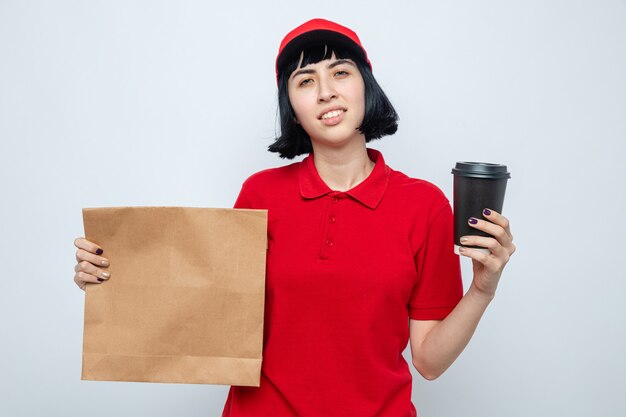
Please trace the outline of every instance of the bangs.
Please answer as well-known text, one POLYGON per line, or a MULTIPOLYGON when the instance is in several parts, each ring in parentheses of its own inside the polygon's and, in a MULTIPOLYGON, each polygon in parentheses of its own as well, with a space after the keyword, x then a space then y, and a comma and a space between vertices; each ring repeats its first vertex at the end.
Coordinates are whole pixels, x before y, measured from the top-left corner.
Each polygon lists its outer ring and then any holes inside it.
POLYGON ((304 67, 310 64, 315 64, 321 61, 329 59, 334 55, 338 59, 350 59, 356 62, 358 58, 356 54, 350 52, 348 49, 334 46, 325 45, 318 45, 301 50, 299 54, 292 55, 285 65, 280 71, 281 77, 285 76, 288 78, 296 69, 304 67))

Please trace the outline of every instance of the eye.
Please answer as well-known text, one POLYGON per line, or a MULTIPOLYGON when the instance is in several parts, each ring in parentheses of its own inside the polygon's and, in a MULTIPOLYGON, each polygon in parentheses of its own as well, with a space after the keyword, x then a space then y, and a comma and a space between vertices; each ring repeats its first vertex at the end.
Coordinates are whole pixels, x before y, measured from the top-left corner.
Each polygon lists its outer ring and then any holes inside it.
POLYGON ((314 80, 310 79, 305 79, 301 81, 297 84, 300 86, 304 86, 311 83, 314 80))
POLYGON ((343 70, 339 70, 335 72, 335 76, 345 76, 349 74, 347 71, 343 70))

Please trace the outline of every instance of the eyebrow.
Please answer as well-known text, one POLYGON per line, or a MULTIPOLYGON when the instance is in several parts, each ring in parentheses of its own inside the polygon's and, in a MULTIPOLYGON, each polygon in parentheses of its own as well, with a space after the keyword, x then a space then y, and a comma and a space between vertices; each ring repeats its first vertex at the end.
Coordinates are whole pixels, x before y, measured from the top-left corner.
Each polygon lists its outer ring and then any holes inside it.
MULTIPOLYGON (((327 68, 330 69, 342 64, 348 64, 356 68, 356 66, 352 61, 345 59, 339 59, 329 64, 327 68)), ((304 74, 314 74, 316 71, 313 69, 301 69, 294 72, 291 77, 292 79, 299 75, 304 74)))

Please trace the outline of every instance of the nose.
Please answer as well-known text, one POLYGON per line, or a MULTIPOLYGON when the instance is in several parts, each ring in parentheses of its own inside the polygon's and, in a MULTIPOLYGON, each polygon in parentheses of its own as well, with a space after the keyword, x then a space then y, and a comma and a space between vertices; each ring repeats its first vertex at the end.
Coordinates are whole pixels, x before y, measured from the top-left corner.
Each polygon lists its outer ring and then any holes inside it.
POLYGON ((335 89, 334 85, 332 81, 327 79, 320 79, 319 82, 318 98, 318 102, 327 102, 337 97, 337 93, 335 89))

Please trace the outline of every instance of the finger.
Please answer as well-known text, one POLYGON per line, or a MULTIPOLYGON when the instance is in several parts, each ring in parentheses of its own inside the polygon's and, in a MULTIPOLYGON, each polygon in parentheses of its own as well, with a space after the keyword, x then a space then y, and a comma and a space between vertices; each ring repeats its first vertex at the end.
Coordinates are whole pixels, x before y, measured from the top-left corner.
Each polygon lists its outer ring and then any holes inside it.
POLYGON ((110 273, 96 266, 89 262, 85 261, 80 261, 75 267, 75 272, 84 272, 92 275, 98 278, 105 280, 110 278, 110 273))
POLYGON ((101 248, 96 244, 82 237, 80 237, 75 239, 74 244, 77 248, 82 249, 88 252, 100 255, 103 253, 103 249, 101 248))
POLYGON ((482 213, 485 218, 494 223, 502 227, 511 238, 512 241, 512 236, 510 230, 510 225, 509 221, 506 217, 495 211, 488 208, 485 208, 482 213))
POLYGON ((462 245, 459 249, 459 253, 463 256, 468 257, 478 262, 484 266, 485 270, 495 273, 502 270, 508 261, 509 256, 505 254, 501 257, 497 257, 493 255, 477 249, 464 247, 462 245))
POLYGON ((501 256, 508 255, 508 251, 494 238, 471 235, 472 236, 464 236, 460 238, 460 243, 465 246, 476 246, 488 249, 494 256, 501 256))
POLYGON ((482 231, 496 238, 501 245, 508 248, 511 244, 512 238, 503 227, 497 224, 493 223, 489 221, 481 220, 472 217, 468 220, 468 224, 472 227, 482 231))
POLYGON ((105 281, 101 278, 99 278, 90 274, 85 273, 85 272, 80 271, 76 273, 74 277, 74 281, 79 287, 80 288, 84 290, 85 286, 89 283, 99 284, 105 281))
POLYGON ((98 266, 103 267, 108 267, 109 263, 108 259, 94 254, 87 251, 83 249, 78 249, 76 252, 76 260, 79 264, 82 261, 86 261, 98 266))
POLYGON ((469 248, 461 246, 459 249, 459 253, 463 256, 468 257, 484 265, 488 262, 490 258, 490 254, 488 254, 482 251, 473 249, 474 248, 469 248))

